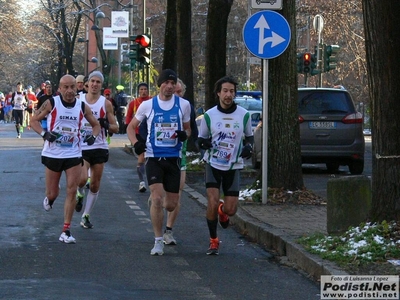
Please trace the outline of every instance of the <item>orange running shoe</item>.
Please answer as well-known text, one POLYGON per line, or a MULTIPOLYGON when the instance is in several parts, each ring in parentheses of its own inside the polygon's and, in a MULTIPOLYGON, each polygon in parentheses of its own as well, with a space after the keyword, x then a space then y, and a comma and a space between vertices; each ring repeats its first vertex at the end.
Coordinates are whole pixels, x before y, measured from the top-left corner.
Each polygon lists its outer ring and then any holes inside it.
POLYGON ((225 213, 223 212, 222 208, 224 204, 223 200, 220 200, 220 205, 219 203, 218 210, 219 222, 222 228, 226 229, 229 225, 229 216, 225 213))
POLYGON ((219 253, 219 241, 218 237, 216 238, 210 238, 210 244, 209 248, 206 253, 208 255, 218 255, 219 253))

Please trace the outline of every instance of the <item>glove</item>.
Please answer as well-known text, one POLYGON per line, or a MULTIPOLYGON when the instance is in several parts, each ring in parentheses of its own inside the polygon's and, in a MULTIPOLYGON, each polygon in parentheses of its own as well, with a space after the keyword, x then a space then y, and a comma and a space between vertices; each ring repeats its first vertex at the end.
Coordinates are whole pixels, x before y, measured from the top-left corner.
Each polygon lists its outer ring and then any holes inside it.
POLYGON ((96 136, 92 135, 88 135, 90 136, 85 136, 84 140, 82 141, 88 144, 86 145, 93 145, 96 139, 96 136))
POLYGON ((53 132, 50 132, 46 131, 43 136, 42 136, 44 140, 51 142, 54 142, 57 138, 57 134, 53 132))
POLYGON ((213 147, 212 143, 210 139, 198 138, 198 143, 200 148, 206 150, 207 150, 213 147))
POLYGON ((179 140, 179 141, 183 142, 187 140, 187 135, 185 131, 180 130, 176 130, 177 137, 179 140))
POLYGON ((137 155, 139 155, 145 152, 146 148, 146 146, 143 142, 137 141, 134 145, 134 150, 137 155))
POLYGON ((252 146, 249 144, 245 145, 242 149, 242 153, 241 151, 240 157, 247 159, 251 158, 253 151, 252 146))
POLYGON ((99 118, 98 120, 102 128, 103 128, 107 130, 109 129, 110 125, 107 119, 105 118, 99 118))

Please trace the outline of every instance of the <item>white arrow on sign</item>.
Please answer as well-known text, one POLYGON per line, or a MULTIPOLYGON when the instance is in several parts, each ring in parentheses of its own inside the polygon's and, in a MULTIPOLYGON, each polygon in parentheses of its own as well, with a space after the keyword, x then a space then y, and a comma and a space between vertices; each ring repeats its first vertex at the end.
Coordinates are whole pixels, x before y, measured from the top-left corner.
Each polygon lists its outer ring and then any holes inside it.
POLYGON ((271 42, 271 48, 276 46, 280 44, 286 40, 280 36, 279 35, 272 31, 271 30, 272 37, 270 37, 264 38, 264 30, 266 29, 270 29, 270 28, 266 20, 262 14, 259 19, 255 25, 254 28, 259 28, 259 46, 258 53, 262 54, 266 43, 271 42))

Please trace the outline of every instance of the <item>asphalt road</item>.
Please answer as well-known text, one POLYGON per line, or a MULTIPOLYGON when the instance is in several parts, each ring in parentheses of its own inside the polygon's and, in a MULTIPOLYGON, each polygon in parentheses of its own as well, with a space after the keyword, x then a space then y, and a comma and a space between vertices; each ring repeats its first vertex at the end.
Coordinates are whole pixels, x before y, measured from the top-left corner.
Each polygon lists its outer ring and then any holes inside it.
POLYGON ((221 243, 219 256, 205 256, 208 245, 208 231, 205 220, 205 208, 184 193, 182 200, 182 210, 173 229, 179 245, 165 247, 165 255, 160 257, 149 256, 154 241, 147 203, 149 193, 139 193, 137 176, 134 170, 135 158, 122 150, 127 140, 126 135, 113 136, 110 151, 110 159, 105 168, 99 198, 91 217, 94 229, 84 229, 79 226, 80 213, 74 215, 71 231, 78 243, 69 245, 58 242, 63 222, 63 205, 65 194, 65 176, 61 181, 61 193, 50 212, 44 211, 42 205, 44 194, 44 168, 40 162, 42 141, 35 132, 24 132, 21 139, 16 139, 15 127, 10 124, 0 124, 0 172, 1 176, 0 209, 0 299, 215 299, 300 299, 319 299, 319 285, 294 269, 279 265, 268 251, 246 239, 232 228, 218 230, 221 243))

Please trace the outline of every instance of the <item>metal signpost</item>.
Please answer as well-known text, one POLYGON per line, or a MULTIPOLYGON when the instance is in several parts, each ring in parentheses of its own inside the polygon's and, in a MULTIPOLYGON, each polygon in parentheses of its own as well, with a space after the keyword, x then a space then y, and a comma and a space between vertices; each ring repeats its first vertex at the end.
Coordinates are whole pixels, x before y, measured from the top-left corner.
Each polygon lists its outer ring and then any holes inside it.
POLYGON ((285 18, 279 13, 269 10, 257 12, 248 18, 243 27, 243 39, 247 49, 255 56, 262 59, 263 67, 263 132, 262 139, 263 143, 262 148, 262 203, 266 204, 268 196, 268 166, 267 162, 268 156, 268 60, 279 56, 286 50, 289 44, 291 36, 290 26, 285 18))
POLYGON ((320 72, 318 75, 318 87, 322 87, 322 50, 321 52, 322 42, 321 35, 323 30, 324 24, 324 20, 322 16, 318 14, 314 17, 313 24, 314 30, 318 32, 317 54, 317 67, 320 72))

